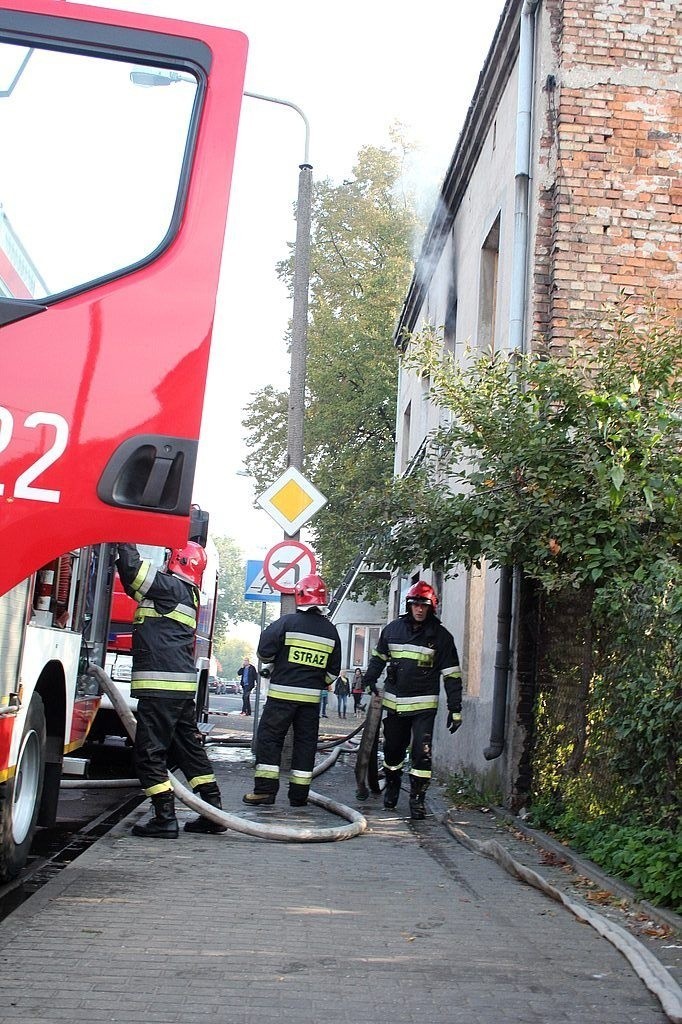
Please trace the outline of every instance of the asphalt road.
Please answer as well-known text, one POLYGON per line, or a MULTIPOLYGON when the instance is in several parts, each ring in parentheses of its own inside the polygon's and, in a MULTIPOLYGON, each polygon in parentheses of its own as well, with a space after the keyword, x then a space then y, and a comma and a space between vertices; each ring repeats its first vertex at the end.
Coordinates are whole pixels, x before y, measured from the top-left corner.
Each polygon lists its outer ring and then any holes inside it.
POLYGON ((234 712, 238 714, 242 708, 242 699, 241 695, 221 695, 211 694, 209 698, 209 713, 216 711, 223 712, 234 712))

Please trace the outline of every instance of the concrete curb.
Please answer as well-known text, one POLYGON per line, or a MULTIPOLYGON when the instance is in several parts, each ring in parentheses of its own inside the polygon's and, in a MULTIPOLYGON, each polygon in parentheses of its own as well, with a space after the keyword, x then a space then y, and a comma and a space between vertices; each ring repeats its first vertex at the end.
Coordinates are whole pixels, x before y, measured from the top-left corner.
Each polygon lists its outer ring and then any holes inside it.
MULTIPOLYGON (((624 882, 609 876, 595 864, 540 830, 530 827, 503 807, 486 805, 486 810, 499 821, 518 830, 538 848, 564 861, 577 873, 587 878, 615 897, 623 898, 659 925, 670 927, 682 938, 682 916, 669 909, 658 907, 641 898, 635 890, 624 882)), ((427 803, 438 817, 444 818, 452 808, 446 799, 443 784, 434 780, 427 796, 427 803)))
POLYGON ((511 825, 532 841, 539 847, 563 860, 578 873, 588 878, 613 895, 624 898, 647 914, 651 919, 662 925, 667 925, 682 935, 682 917, 670 909, 658 907, 640 898, 635 890, 625 883, 606 874, 595 864, 541 831, 528 826, 513 815, 499 807, 491 807, 490 811, 500 820, 511 825))

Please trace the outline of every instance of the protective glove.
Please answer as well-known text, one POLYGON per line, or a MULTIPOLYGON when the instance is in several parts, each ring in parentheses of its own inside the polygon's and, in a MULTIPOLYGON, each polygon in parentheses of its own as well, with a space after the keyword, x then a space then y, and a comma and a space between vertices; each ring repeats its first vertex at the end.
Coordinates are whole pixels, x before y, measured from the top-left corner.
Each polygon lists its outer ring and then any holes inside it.
POLYGON ((377 695, 378 691, 375 680, 370 682, 366 680, 363 680, 363 684, 365 691, 369 691, 373 695, 377 695))
POLYGON ((461 712, 457 711, 448 710, 447 723, 447 727, 452 734, 456 733, 462 723, 462 717, 461 712))

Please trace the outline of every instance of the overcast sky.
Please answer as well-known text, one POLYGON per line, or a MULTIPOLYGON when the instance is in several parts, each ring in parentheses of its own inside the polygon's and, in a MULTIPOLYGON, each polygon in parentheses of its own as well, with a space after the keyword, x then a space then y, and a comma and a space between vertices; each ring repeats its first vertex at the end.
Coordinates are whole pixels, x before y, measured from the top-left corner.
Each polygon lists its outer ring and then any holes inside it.
MULTIPOLYGON (((412 173, 424 195, 433 195, 447 167, 505 0, 347 0, 339 4, 315 0, 132 0, 93 4, 240 29, 250 39, 245 90, 287 99, 302 108, 310 124, 310 154, 314 179, 342 180, 350 174, 358 149, 365 144, 387 144, 390 125, 399 120, 420 151, 412 173)), ((276 277, 276 266, 295 237, 293 209, 304 150, 304 125, 296 111, 245 97, 241 117, 194 496, 210 512, 212 533, 234 537, 248 557, 257 558, 283 534, 264 512, 252 510, 253 486, 238 474, 244 453, 241 417, 251 394, 268 383, 286 387, 288 363, 284 337, 292 304, 276 277)))

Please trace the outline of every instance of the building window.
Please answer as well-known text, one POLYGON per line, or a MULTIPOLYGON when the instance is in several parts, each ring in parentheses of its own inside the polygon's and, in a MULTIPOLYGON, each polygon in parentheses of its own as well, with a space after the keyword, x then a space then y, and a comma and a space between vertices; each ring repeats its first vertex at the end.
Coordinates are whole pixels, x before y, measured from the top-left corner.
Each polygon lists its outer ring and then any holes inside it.
POLYGON ((381 630, 381 626, 365 625, 351 625, 350 668, 361 667, 363 670, 367 668, 369 660, 378 641, 381 630))
POLYGON ((449 356, 454 358, 456 347, 457 312, 458 308, 457 296, 454 287, 452 287, 449 294, 444 326, 444 352, 449 356))
POLYGON ((422 415, 423 419, 422 428, 422 434, 428 433, 428 404, 431 386, 431 377, 428 370, 424 370, 421 374, 420 380, 421 388, 422 415))
POLYGON ((494 352, 495 347, 496 307, 499 253, 500 225, 499 214, 482 247, 480 263, 479 296, 477 335, 477 346, 479 350, 494 352))
POLYGON ((401 444, 400 463, 400 472, 404 473, 409 463, 410 457, 411 410, 411 401, 405 409, 403 415, 401 444))
POLYGON ((479 697, 481 690, 482 656, 484 645, 485 578, 487 568, 483 560, 480 567, 472 566, 467 576, 463 648, 461 652, 461 663, 462 675, 465 692, 471 697, 479 697))

